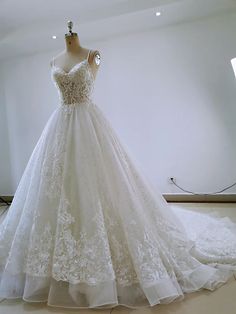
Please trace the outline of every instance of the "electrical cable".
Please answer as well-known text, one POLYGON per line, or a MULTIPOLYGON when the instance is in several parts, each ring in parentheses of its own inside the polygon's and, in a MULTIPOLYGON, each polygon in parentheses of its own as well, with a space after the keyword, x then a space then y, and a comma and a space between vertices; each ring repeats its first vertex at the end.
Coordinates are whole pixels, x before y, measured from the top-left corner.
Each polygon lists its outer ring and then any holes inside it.
POLYGON ((196 193, 185 189, 178 185, 175 181, 173 177, 169 179, 171 180, 171 182, 177 187, 184 192, 194 195, 201 195, 205 196, 210 195, 214 195, 219 194, 235 186, 236 186, 236 182, 218 191, 210 193, 196 193))

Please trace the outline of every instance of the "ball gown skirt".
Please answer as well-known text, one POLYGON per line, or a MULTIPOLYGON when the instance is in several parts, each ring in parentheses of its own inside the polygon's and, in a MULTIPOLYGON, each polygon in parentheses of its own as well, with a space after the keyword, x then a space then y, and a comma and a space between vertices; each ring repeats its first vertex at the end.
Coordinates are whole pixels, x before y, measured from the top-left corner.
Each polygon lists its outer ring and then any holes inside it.
POLYGON ((151 306, 183 299, 185 294, 202 289, 214 290, 228 280, 234 274, 236 267, 236 224, 226 218, 222 219, 181 209, 175 212, 158 192, 154 190, 128 152, 120 142, 109 122, 92 99, 94 80, 88 59, 76 64, 68 73, 54 64, 52 68, 52 79, 58 91, 60 104, 51 115, 33 151, 21 178, 12 203, 4 220, 0 226, 0 298, 20 298, 29 302, 45 302, 51 306, 78 308, 112 307, 120 304, 129 307, 151 306))

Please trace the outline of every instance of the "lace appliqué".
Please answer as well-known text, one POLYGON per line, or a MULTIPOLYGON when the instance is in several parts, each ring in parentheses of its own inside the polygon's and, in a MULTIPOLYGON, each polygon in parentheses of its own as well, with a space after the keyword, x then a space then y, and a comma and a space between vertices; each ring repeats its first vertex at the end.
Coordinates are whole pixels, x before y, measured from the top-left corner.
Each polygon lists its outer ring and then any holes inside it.
POLYGON ((89 235, 83 227, 79 233, 78 240, 73 236, 72 232, 75 219, 70 213, 70 203, 65 197, 61 203, 59 212, 58 227, 56 238, 55 249, 53 263, 53 277, 57 280, 62 280, 72 282, 72 283, 85 282, 89 284, 95 284, 98 282, 110 281, 114 278, 114 274, 110 254, 109 246, 102 216, 99 211, 91 221, 91 232, 93 229, 93 234, 89 235))
POLYGON ((106 214, 105 217, 107 232, 109 238, 110 248, 112 258, 113 268, 115 272, 116 282, 121 286, 129 286, 135 283, 139 282, 130 253, 127 241, 123 232, 121 233, 122 227, 117 221, 114 217, 110 217, 106 214))
POLYGON ((53 250, 53 237, 51 227, 49 223, 47 223, 43 232, 41 234, 39 231, 33 233, 33 238, 30 240, 32 241, 30 247, 29 253, 27 258, 27 262, 25 270, 26 273, 43 277, 45 276, 45 277, 49 276, 49 275, 51 271, 51 257, 53 250))
POLYGON ((236 248, 235 227, 231 221, 227 218, 216 218, 214 222, 210 222, 207 227, 203 231, 201 234, 198 234, 195 240, 196 245, 195 248, 196 252, 200 253, 199 259, 203 262, 207 262, 211 261, 214 263, 218 262, 224 264, 229 262, 230 257, 232 261, 236 261, 236 248))
POLYGON ((77 103, 84 103, 89 100, 93 90, 94 86, 93 74, 89 68, 89 65, 86 59, 84 63, 83 61, 72 68, 68 73, 61 69, 56 66, 53 72, 53 80, 58 90, 59 96, 61 103, 67 105, 77 103))
POLYGON ((60 194, 63 178, 63 174, 64 158, 66 150, 66 138, 68 123, 69 116, 62 114, 60 120, 61 120, 58 126, 58 130, 55 131, 56 136, 52 146, 48 147, 44 161, 42 167, 42 181, 44 185, 45 189, 45 193, 49 199, 57 198, 60 194))

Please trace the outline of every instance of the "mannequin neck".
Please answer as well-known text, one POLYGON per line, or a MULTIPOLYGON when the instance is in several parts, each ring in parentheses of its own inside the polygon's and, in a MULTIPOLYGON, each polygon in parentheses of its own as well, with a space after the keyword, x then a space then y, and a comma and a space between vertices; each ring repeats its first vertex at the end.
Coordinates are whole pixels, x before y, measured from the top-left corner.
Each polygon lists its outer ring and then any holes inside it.
POLYGON ((80 51, 81 49, 80 43, 77 33, 73 33, 73 34, 69 36, 65 36, 66 46, 66 51, 69 53, 76 53, 80 51))

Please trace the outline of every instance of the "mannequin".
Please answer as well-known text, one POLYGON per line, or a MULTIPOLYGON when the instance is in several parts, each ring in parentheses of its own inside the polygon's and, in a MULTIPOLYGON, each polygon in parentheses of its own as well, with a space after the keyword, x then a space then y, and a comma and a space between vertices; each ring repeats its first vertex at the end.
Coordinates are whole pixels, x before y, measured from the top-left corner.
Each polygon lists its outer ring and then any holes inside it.
MULTIPOLYGON (((69 32, 65 34, 66 49, 60 53, 57 57, 54 58, 54 63, 65 71, 68 72, 78 63, 82 61, 88 57, 88 61, 91 67, 91 70, 93 74, 94 78, 96 77, 100 62, 100 54, 98 50, 93 51, 91 49, 89 54, 89 49, 83 48, 80 44, 79 38, 77 33, 72 32, 73 23, 72 21, 68 21, 67 26, 68 24, 69 32)), ((53 65, 53 61, 51 61, 50 64, 53 65)))

